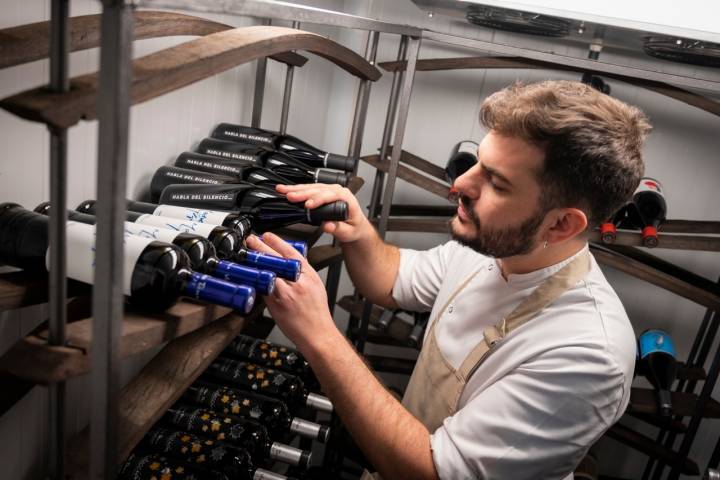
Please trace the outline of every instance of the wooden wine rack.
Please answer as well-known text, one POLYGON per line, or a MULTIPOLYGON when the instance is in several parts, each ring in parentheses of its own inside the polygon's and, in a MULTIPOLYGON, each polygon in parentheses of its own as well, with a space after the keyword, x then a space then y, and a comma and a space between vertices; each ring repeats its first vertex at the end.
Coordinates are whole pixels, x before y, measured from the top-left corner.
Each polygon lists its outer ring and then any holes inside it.
MULTIPOLYGON (((149 428, 240 332, 253 332, 266 336, 274 322, 262 315, 264 302, 258 297, 255 307, 247 316, 238 315, 228 308, 198 303, 185 298, 159 315, 132 311, 128 307, 122 320, 119 342, 120 356, 124 358, 168 343, 121 392, 119 402, 118 442, 120 453, 118 460, 123 461, 149 428)), ((130 101, 133 105, 159 96, 247 62, 268 57, 293 67, 302 67, 309 59, 295 52, 304 50, 322 57, 363 81, 375 81, 382 75, 377 68, 356 53, 322 36, 295 29, 265 26, 238 28, 197 17, 169 12, 133 11, 135 40, 188 34, 199 38, 133 60, 130 101)), ((90 369, 90 350, 93 343, 93 321, 90 302, 91 287, 74 281, 68 281, 68 323, 65 328, 66 345, 54 346, 48 344, 47 322, 25 336, 0 357, 0 417, 36 385, 49 385, 88 373, 90 369)), ((81 120, 97 119, 98 114, 100 72, 70 78, 70 91, 56 94, 45 87, 34 88, 0 100, 1 107, 25 119, 44 123, 57 131, 73 126, 81 120)), ((0 69, 45 58, 50 54, 50 21, 0 30, 0 69)), ((14 272, 0 275, 0 311, 41 304, 48 300, 48 281, 45 275, 14 272)), ((340 247, 328 245, 313 246, 323 233, 319 227, 299 225, 282 229, 281 236, 307 242, 310 247, 307 260, 317 270, 342 262, 340 247)), ((100 14, 67 19, 70 40, 69 51, 76 51, 100 46, 100 14)), ((68 477, 87 478, 90 459, 89 428, 71 438, 65 455, 68 477)), ((351 177, 347 188, 356 193, 363 185, 362 178, 351 177)))

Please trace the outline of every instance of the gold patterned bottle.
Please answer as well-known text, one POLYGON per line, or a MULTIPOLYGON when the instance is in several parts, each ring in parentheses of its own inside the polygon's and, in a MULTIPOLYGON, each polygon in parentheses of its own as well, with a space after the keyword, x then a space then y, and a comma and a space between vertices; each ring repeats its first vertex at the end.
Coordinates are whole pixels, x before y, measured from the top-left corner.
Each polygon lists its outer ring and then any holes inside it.
POLYGON ((294 375, 284 372, 259 366, 253 363, 238 361, 226 358, 220 357, 208 367, 205 373, 209 376, 225 382, 230 382, 233 387, 282 399, 291 409, 300 406, 306 406, 329 413, 333 411, 332 404, 328 398, 308 391, 300 378, 294 375))
POLYGON ((256 468, 253 464, 250 453, 246 450, 232 445, 207 438, 203 438, 190 432, 176 431, 155 427, 145 436, 138 446, 139 449, 154 452, 172 457, 192 465, 201 467, 222 473, 232 480, 287 480, 288 477, 265 470, 256 468))
POLYGON ((265 427, 256 422, 229 415, 220 414, 211 410, 184 405, 176 405, 166 411, 162 419, 164 424, 173 429, 186 431, 215 440, 224 441, 248 450, 252 457, 258 459, 269 459, 284 462, 294 466, 308 467, 312 452, 302 450, 271 440, 265 427))
POLYGON ((140 454, 132 453, 121 467, 118 476, 118 480, 230 480, 226 475, 190 465, 177 459, 166 457, 156 453, 144 454, 140 454))
POLYGON ((319 387, 319 383, 307 361, 301 353, 295 349, 281 345, 276 344, 260 339, 245 335, 238 335, 226 348, 222 354, 225 356, 247 361, 263 366, 288 372, 301 378, 309 390, 314 390, 319 387))
POLYGON ((327 440, 329 433, 328 427, 292 416, 284 402, 280 400, 249 392, 202 382, 198 382, 187 389, 183 396, 182 401, 209 408, 217 412, 254 420, 262 424, 273 434, 282 435, 292 433, 323 442, 327 440))

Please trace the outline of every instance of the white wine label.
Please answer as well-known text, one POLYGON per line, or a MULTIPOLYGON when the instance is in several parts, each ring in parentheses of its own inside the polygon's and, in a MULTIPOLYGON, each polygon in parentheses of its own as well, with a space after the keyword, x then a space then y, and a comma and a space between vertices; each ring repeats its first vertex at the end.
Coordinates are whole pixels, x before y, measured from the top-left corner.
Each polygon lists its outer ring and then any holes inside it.
POLYGON ((458 152, 463 152, 468 153, 476 157, 478 150, 478 144, 472 141, 461 141, 458 147, 458 152))
POLYGON ((216 225, 222 225, 226 218, 232 212, 225 212, 192 208, 168 205, 160 205, 154 210, 153 215, 173 218, 178 219, 183 219, 192 222, 202 223, 216 225))
POLYGON ((160 241, 171 243, 173 242, 179 233, 178 231, 157 227, 150 225, 146 225, 130 222, 125 222, 125 231, 129 234, 160 241))
MULTIPOLYGON (((69 221, 66 226, 67 246, 66 254, 67 262, 67 277, 89 284, 94 284, 96 231, 94 225, 90 225, 69 221)), ((131 282, 133 271, 138 259, 143 251, 154 239, 136 236, 126 231, 124 241, 124 256, 123 291, 126 296, 131 294, 131 282)), ((50 261, 49 255, 46 255, 46 263, 48 270, 50 261)))
POLYGON ((139 224, 148 225, 164 228, 178 232, 193 233, 200 235, 207 238, 210 234, 218 225, 207 224, 162 216, 146 214, 139 217, 135 222, 139 224))
POLYGON ((645 177, 642 178, 638 187, 635 192, 636 193, 647 191, 651 191, 664 195, 662 186, 660 182, 652 178, 645 177))

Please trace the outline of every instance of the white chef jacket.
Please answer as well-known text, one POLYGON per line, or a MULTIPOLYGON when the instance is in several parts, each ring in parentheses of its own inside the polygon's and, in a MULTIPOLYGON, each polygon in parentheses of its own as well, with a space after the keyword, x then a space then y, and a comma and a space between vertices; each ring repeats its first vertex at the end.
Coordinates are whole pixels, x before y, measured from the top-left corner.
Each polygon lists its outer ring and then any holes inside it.
MULTIPOLYGON (((631 324, 619 299, 593 258, 590 271, 584 280, 564 293, 528 323, 511 332, 470 378, 460 398, 457 411, 431 434, 431 448, 436 469, 441 479, 454 480, 475 478, 510 480, 571 479, 573 471, 588 449, 623 413, 628 403, 636 353, 635 338, 631 324)), ((414 311, 432 311, 430 322, 436 321, 439 311, 456 288, 474 271, 480 271, 447 308, 436 328, 437 346, 455 369, 483 338, 483 330, 497 323, 508 314, 544 280, 559 270, 574 257, 552 266, 526 274, 511 274, 505 281, 495 260, 452 241, 427 251, 401 249, 400 266, 392 296, 401 308, 414 311)))

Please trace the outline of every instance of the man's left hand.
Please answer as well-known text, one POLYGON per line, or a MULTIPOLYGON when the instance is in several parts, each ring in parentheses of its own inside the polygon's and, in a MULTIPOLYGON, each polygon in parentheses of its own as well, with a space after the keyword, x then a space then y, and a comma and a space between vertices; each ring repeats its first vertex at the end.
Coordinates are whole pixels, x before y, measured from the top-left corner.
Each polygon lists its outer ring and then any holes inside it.
POLYGON ((301 254, 278 236, 272 233, 266 233, 260 238, 253 236, 248 237, 247 242, 248 247, 265 253, 299 260, 302 265, 302 272, 297 281, 291 282, 277 277, 274 292, 265 297, 267 307, 275 321, 283 332, 298 348, 302 352, 306 351, 312 342, 321 343, 323 333, 336 328, 328 307, 328 302, 325 286, 318 274, 301 254))

